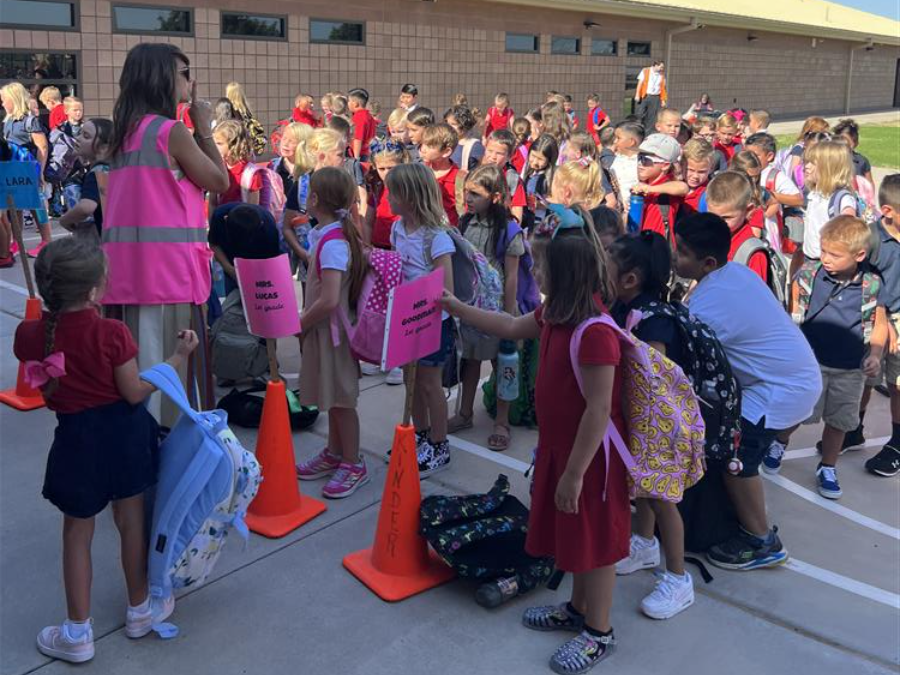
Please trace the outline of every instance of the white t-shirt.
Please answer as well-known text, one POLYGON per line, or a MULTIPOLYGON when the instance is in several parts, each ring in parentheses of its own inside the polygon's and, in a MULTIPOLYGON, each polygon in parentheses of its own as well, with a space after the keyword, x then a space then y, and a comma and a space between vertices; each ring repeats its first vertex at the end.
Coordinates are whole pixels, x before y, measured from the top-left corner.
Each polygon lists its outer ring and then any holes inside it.
MULTIPOLYGON (((326 242, 319 253, 319 266, 323 269, 330 269, 345 272, 349 270, 350 256, 349 244, 341 239, 333 239, 326 242)), ((313 228, 308 235, 311 251, 316 251, 320 240, 328 233, 341 228, 341 222, 335 222, 326 226, 313 228)))
MULTIPOLYGON (((831 219, 828 212, 828 207, 831 195, 826 196, 817 191, 812 191, 809 195, 805 212, 803 252, 808 258, 819 259, 821 255, 820 233, 825 224, 831 219)), ((837 206, 837 216, 846 208, 855 210, 857 205, 856 198, 849 193, 844 195, 837 206)))
MULTIPOLYGON (((433 271, 433 265, 428 264, 428 259, 425 254, 425 242, 428 228, 421 227, 409 235, 401 218, 394 222, 390 238, 393 248, 401 254, 403 279, 408 282, 427 275, 433 271)), ((453 241, 445 231, 441 230, 434 235, 431 245, 431 259, 432 263, 444 255, 452 255, 456 250, 453 241)), ((442 311, 442 320, 450 317, 446 311, 442 311)))
MULTIPOLYGON (((774 183, 772 186, 772 191, 780 194, 797 195, 801 194, 799 189, 787 174, 777 170, 774 166, 769 165, 760 173, 760 185, 765 188, 768 188, 768 183, 774 171, 774 183)), ((767 217, 765 219, 767 234, 767 238, 770 244, 776 251, 781 252, 781 238, 778 228, 778 221, 777 217, 767 217)))
MULTIPOLYGON (((646 94, 649 95, 659 95, 661 92, 662 75, 650 68, 649 73, 649 79, 646 94)), ((640 72, 638 78, 639 82, 642 81, 647 70, 645 69, 640 72)))
POLYGON ((623 155, 617 154, 610 168, 614 173, 618 182, 620 190, 620 203, 624 204, 625 210, 627 211, 630 203, 632 187, 638 183, 638 160, 637 155, 629 157, 623 155))
POLYGON ((714 330, 726 353, 732 369, 742 388, 742 416, 755 425, 765 416, 765 428, 783 430, 809 419, 821 392, 822 385, 819 365, 806 339, 764 282, 748 267, 735 263, 729 263, 701 280, 689 299, 689 311, 714 330))

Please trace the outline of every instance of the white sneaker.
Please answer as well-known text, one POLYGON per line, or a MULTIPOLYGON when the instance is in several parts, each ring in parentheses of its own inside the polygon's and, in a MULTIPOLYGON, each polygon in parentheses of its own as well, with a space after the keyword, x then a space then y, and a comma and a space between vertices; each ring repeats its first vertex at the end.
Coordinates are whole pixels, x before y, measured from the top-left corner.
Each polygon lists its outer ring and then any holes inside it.
POLYGON ((660 561, 660 548, 658 539, 654 537, 651 543, 647 543, 647 541, 638 535, 632 533, 630 541, 630 552, 629 557, 623 559, 616 563, 616 575, 627 575, 643 569, 653 568, 659 565, 660 561))
POLYGON ((646 616, 655 619, 669 619, 692 605, 695 599, 691 575, 686 571, 681 579, 666 571, 660 574, 654 589, 641 603, 641 609, 646 616))
POLYGON ((377 375, 381 373, 380 367, 378 365, 365 362, 360 362, 361 371, 363 376, 373 376, 377 375))
POLYGON ((153 624, 163 622, 173 613, 175 605, 174 595, 170 595, 162 601, 151 596, 147 608, 143 611, 139 611, 129 608, 126 613, 125 633, 128 638, 137 639, 147 635, 153 630, 153 624))
POLYGON ((59 626, 49 626, 44 628, 37 637, 37 648, 43 655, 73 663, 81 663, 91 660, 94 656, 94 646, 92 629, 89 625, 87 632, 77 638, 72 638, 68 621, 59 626))
POLYGON ((404 376, 402 368, 395 368, 388 372, 386 379, 386 384, 393 386, 400 385, 404 384, 404 376))

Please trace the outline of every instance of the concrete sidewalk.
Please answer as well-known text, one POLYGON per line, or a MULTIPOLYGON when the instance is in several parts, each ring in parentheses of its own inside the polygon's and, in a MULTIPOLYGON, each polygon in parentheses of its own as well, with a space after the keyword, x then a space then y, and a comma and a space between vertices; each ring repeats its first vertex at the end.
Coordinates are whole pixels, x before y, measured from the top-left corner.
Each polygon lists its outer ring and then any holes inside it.
MULTIPOLYGON (((557 593, 541 590, 489 612, 474 604, 474 586, 458 580, 398 604, 383 603, 340 566, 343 555, 371 545, 385 473, 381 455, 388 447, 403 404, 403 387, 387 387, 380 376, 363 379, 360 406, 362 440, 373 482, 345 501, 329 502, 328 512, 279 541, 253 535, 244 551, 238 538, 231 538, 210 583, 180 599, 172 620, 182 629, 179 637, 166 643, 152 636, 133 642, 123 635, 125 596, 114 527, 108 511, 98 518, 94 549, 94 615, 97 657, 81 671, 109 675, 235 674, 302 675, 527 675, 549 673, 546 660, 566 635, 533 633, 520 626, 521 610, 533 603, 558 603, 567 597, 569 578, 557 593)), ((877 394, 867 412, 868 448, 841 457, 840 474, 846 496, 836 504, 818 497, 813 478, 820 427, 804 427, 797 433, 780 476, 766 482, 767 508, 793 558, 788 566, 743 574, 710 568, 715 580, 705 585, 693 567, 697 603, 673 620, 658 623, 641 615, 637 605, 654 583, 649 571, 618 579, 612 620, 620 643, 616 654, 593 672, 626 675, 755 675, 759 674, 882 675, 898 672, 900 660, 900 480, 871 477, 861 467, 891 432, 887 400, 877 394)), ((41 627, 64 619, 65 606, 60 571, 60 514, 39 495, 55 420, 46 409, 25 414, 1 407, 0 422, 0 675, 69 673, 73 667, 42 657, 33 644, 41 627)), ((423 482, 425 494, 484 492, 501 471, 511 477, 514 493, 527 503, 528 485, 521 472, 529 463, 537 432, 514 428, 512 447, 504 454, 491 453, 483 447, 491 427, 478 401, 476 426, 455 438, 451 468, 423 482)), ((10 356, 12 337, 24 304, 20 267, 0 272, 0 381, 5 389, 15 382, 16 363, 10 356)), ((328 428, 323 417, 311 431, 293 435, 298 459, 321 449, 328 428)), ((299 361, 296 340, 281 341, 278 353, 285 373, 296 373, 299 361)), ((254 448, 254 431, 234 429, 249 449, 254 448)), ((301 486, 310 495, 321 489, 322 481, 301 486)))
MULTIPOLYGON (((885 111, 869 113, 828 116, 824 118, 833 126, 841 119, 852 118, 860 125, 900 125, 900 110, 894 109, 885 111)), ((775 121, 769 126, 769 132, 774 135, 791 134, 800 134, 806 117, 798 119, 780 120, 776 117, 775 121)))

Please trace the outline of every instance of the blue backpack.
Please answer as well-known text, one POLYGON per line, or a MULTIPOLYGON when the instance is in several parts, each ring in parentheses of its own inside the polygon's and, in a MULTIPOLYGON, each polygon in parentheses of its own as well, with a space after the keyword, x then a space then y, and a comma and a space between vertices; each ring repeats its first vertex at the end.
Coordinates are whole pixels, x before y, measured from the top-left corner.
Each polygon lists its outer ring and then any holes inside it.
POLYGON ((540 304, 540 294, 532 272, 534 265, 530 245, 525 237, 522 229, 516 221, 510 221, 503 236, 498 239, 495 254, 495 258, 501 266, 505 263, 506 251, 509 245, 518 234, 522 233, 525 252, 519 259, 517 291, 517 302, 520 315, 525 315, 535 310, 540 304))
MULTIPOLYGON (((227 426, 227 416, 223 411, 197 412, 190 407, 179 377, 171 365, 161 364, 141 373, 141 378, 155 386, 178 406, 183 414, 160 446, 160 463, 150 538, 148 573, 151 601, 154 607, 178 589, 201 585, 210 575, 232 526, 246 542, 249 532, 243 518, 261 483, 260 467, 254 455, 244 449, 227 426)), ((162 637, 173 637, 178 631, 168 624, 158 624, 153 626, 162 637)))

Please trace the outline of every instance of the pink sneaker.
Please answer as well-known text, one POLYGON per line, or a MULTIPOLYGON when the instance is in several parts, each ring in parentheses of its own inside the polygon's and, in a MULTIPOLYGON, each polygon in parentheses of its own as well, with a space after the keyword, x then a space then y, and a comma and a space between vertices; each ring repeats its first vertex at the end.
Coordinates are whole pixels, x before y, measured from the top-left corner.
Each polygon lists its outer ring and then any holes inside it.
POLYGON ((10 255, 13 256, 19 252, 19 249, 18 244, 15 240, 10 243, 10 255))
POLYGON ((359 464, 351 464, 346 462, 342 462, 333 476, 324 487, 322 493, 324 497, 332 499, 339 499, 347 497, 354 493, 357 489, 369 482, 365 461, 361 458, 359 464))
POLYGON ((36 258, 39 254, 42 249, 46 246, 48 242, 43 242, 43 241, 35 247, 27 251, 28 256, 31 258, 36 258))
POLYGON ((341 464, 341 458, 333 455, 325 448, 319 454, 308 460, 297 465, 296 469, 299 480, 314 480, 332 474, 338 469, 341 464))

